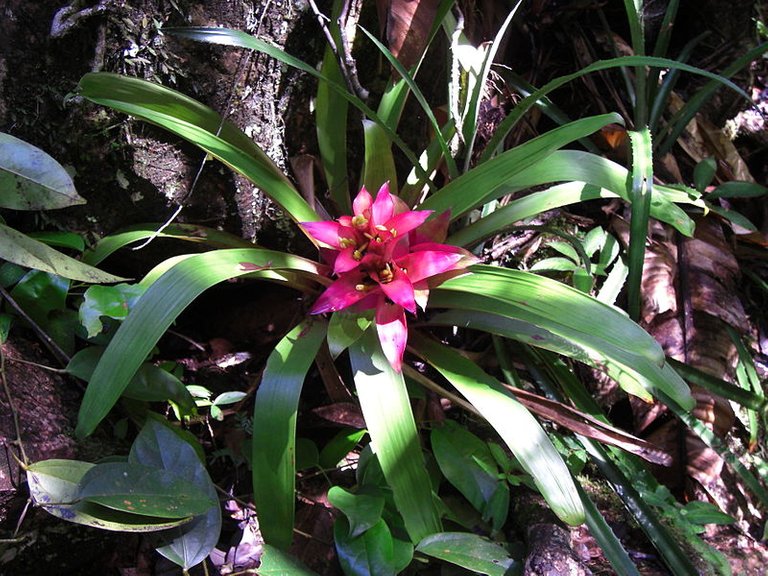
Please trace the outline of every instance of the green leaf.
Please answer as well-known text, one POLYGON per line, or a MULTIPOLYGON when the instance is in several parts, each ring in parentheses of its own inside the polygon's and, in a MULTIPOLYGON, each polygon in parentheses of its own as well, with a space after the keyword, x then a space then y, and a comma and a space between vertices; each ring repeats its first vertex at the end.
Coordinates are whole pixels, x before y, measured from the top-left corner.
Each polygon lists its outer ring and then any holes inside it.
POLYGON ((8 314, 0 313, 0 345, 6 343, 10 330, 12 317, 8 314))
POLYGON ((484 513, 499 483, 498 474, 494 475, 489 474, 489 470, 498 470, 487 444, 470 432, 451 421, 447 421, 441 426, 433 429, 430 436, 434 456, 444 476, 479 512, 484 513), (477 461, 483 462, 482 467, 477 461))
POLYGON ((112 531, 137 532, 157 531, 188 522, 189 518, 174 519, 135 515, 103 507, 93 503, 79 500, 80 482, 87 472, 96 466, 91 463, 73 460, 51 459, 28 465, 26 472, 31 497, 34 503, 56 517, 75 523, 112 531))
POLYGON ((253 243, 232 234, 203 226, 191 224, 172 224, 157 232, 164 225, 160 223, 150 223, 148 224, 139 224, 125 228, 118 232, 107 236, 98 241, 94 246, 83 254, 83 262, 93 265, 97 265, 116 251, 133 243, 148 239, 153 237, 178 240, 200 244, 213 248, 254 248, 253 243))
POLYGON ((261 188, 297 222, 318 220, 318 216, 296 190, 287 178, 265 153, 244 133, 229 121, 223 121, 218 113, 189 97, 153 82, 107 73, 89 73, 82 78, 79 85, 79 94, 89 100, 158 125, 191 142, 240 173, 261 188))
MULTIPOLYGON (((185 385, 175 376, 162 368, 149 363, 142 363, 123 393, 125 397, 148 402, 166 401, 170 400, 176 403, 184 414, 191 414, 195 408, 195 401, 185 385)), ((91 379, 92 375, 104 353, 105 349, 97 346, 91 346, 78 351, 70 360, 66 368, 68 373, 87 382, 91 379)))
POLYGON ((664 391, 682 408, 691 409, 695 404, 687 386, 665 362, 663 351, 653 338, 618 310, 574 289, 547 278, 524 272, 488 266, 472 266, 472 274, 450 280, 431 292, 430 306, 457 309, 451 314, 462 316, 461 320, 452 318, 456 325, 470 325, 515 339, 520 329, 526 343, 556 351, 607 371, 628 392, 646 398, 664 391), (464 314, 458 311, 473 310, 473 314, 464 314))
POLYGON ((254 404, 252 455, 252 476, 254 492, 254 501, 260 520, 260 525, 265 541, 282 549, 287 549, 291 543, 293 532, 295 497, 295 443, 298 402, 306 375, 326 335, 327 325, 320 319, 312 319, 298 325, 280 341, 268 358, 254 404))
POLYGON ((83 301, 80 306, 78 311, 80 322, 86 330, 88 338, 92 338, 102 332, 104 328, 101 320, 103 316, 118 320, 123 320, 139 298, 145 292, 145 287, 138 285, 119 284, 112 286, 104 286, 98 285, 89 287, 85 292, 83 301))
POLYGON ((475 534, 467 533, 443 532, 426 537, 417 545, 416 550, 431 557, 446 561, 476 573, 492 576, 509 576, 522 574, 522 563, 512 558, 507 550, 500 544, 475 534))
POLYGON ((350 537, 350 529, 346 517, 338 517, 334 525, 334 537, 338 559, 346 576, 396 576, 393 538, 389 529, 384 521, 380 520, 372 527, 360 536, 356 537, 350 537))
POLYGON ((517 458, 524 470, 529 473, 554 512, 561 520, 572 525, 581 524, 584 520, 584 511, 568 468, 535 418, 497 381, 472 362, 449 348, 424 337, 414 335, 410 338, 415 351, 441 373, 479 412, 497 432, 517 458))
MULTIPOLYGON (((548 156, 544 162, 537 163, 508 178, 502 187, 490 188, 480 196, 483 204, 502 195, 554 182, 568 182, 543 191, 527 194, 455 233, 449 238, 449 242, 457 245, 468 246, 500 232, 521 220, 558 207, 594 199, 619 197, 629 202, 630 198, 627 186, 628 170, 621 165, 591 153, 575 150, 557 150, 548 156)), ((653 217, 671 225, 683 234, 689 236, 693 234, 694 222, 676 203, 685 203, 704 208, 699 194, 693 189, 678 190, 670 187, 656 186, 650 209, 653 217)))
POLYGON ((323 448, 320 453, 320 465, 324 468, 335 468, 360 442, 368 431, 347 428, 339 431, 323 448))
POLYGON ((353 343, 358 340, 370 325, 372 320, 364 315, 342 312, 334 312, 331 317, 328 329, 328 343, 330 352, 333 358, 336 358, 353 343))
POLYGON ((369 120, 363 120, 365 155, 362 179, 362 183, 373 195, 384 183, 389 183, 391 193, 396 194, 398 183, 391 143, 386 134, 380 126, 369 120))
POLYGON ((699 192, 703 192, 707 186, 709 186, 715 175, 717 169, 717 165, 715 159, 711 157, 705 157, 694 167, 694 183, 695 187, 699 192))
POLYGON ((392 490, 397 509, 404 519, 406 529, 412 542, 417 542, 427 535, 441 530, 439 515, 433 500, 431 484, 425 465, 419 442, 419 438, 402 374, 393 369, 381 350, 375 327, 371 326, 365 333, 349 350, 353 374, 361 407, 376 456, 389 486, 392 490))
POLYGON ((260 249, 229 249, 193 255, 179 261, 153 282, 118 329, 90 381, 80 408, 76 433, 81 436, 89 435, 109 411, 123 392, 138 368, 145 360, 156 343, 179 314, 198 296, 208 288, 222 281, 260 271, 267 272, 283 270, 294 270, 308 276, 318 275, 325 268, 312 261, 278 252, 260 249))
POLYGON ((262 576, 317 576, 317 574, 307 568, 297 560, 281 550, 268 544, 264 544, 264 550, 258 572, 262 576))
POLYGON ((37 270, 32 270, 27 273, 16 285, 10 294, 19 306, 36 322, 43 326, 47 326, 51 314, 55 311, 65 309, 66 301, 70 286, 70 281, 62 277, 37 270))
POLYGON ((546 258, 538 261, 531 266, 529 270, 533 272, 538 271, 559 271, 572 272, 579 269, 579 265, 570 259, 559 257, 554 257, 552 258, 546 258))
POLYGON ((111 283, 120 281, 125 279, 102 271, 61 253, 41 242, 33 239, 3 224, 0 224, 0 259, 17 264, 21 266, 55 274, 69 279, 92 283, 111 283))
POLYGON ((205 468, 195 447, 184 438, 183 431, 174 429, 163 422, 149 418, 133 445, 129 457, 129 461, 167 470, 172 471, 186 479, 207 496, 212 503, 202 515, 195 516, 188 524, 165 531, 162 536, 165 543, 156 549, 159 553, 183 568, 188 569, 204 560, 210 553, 218 541, 221 529, 221 513, 216 490, 205 468))
POLYGON ((700 525, 714 524, 721 525, 733 524, 737 521, 731 516, 723 512, 716 506, 708 502, 700 501, 690 501, 681 509, 681 513, 687 521, 700 525))
POLYGON ((29 237, 40 241, 50 246, 73 249, 78 252, 82 252, 85 248, 85 242, 82 235, 71 232, 42 231, 27 234, 29 237))
POLYGON ((0 133, 0 207, 21 210, 46 210, 62 208, 85 203, 84 199, 77 194, 72 179, 63 167, 50 156, 38 148, 6 133, 0 133))
POLYGON ((642 56, 625 56, 596 62, 585 67, 574 73, 554 79, 519 102, 512 111, 502 122, 487 145, 481 159, 485 160, 493 154, 509 133, 526 112, 538 103, 540 99, 559 87, 588 74, 602 70, 628 66, 652 66, 663 68, 679 69, 701 75, 727 86, 750 101, 748 94, 734 83, 719 75, 670 59, 642 56))
POLYGON ((115 462, 100 464, 88 470, 82 478, 79 493, 80 498, 112 509, 134 514, 170 518, 185 518, 206 512, 211 506, 217 504, 217 500, 212 498, 190 481, 182 477, 178 473, 130 462, 115 462))
POLYGON ((628 132, 632 147, 632 179, 630 197, 631 208, 630 239, 627 254, 628 277, 627 282, 628 313, 633 320, 638 321, 641 313, 641 285, 645 256, 645 250, 653 191, 653 156, 650 130, 646 126, 641 130, 628 132))
POLYGON ((706 194, 706 200, 711 201, 721 198, 756 198, 764 196, 768 193, 768 188, 752 182, 740 181, 731 181, 720 184, 714 191, 706 194))
POLYGON ((384 507, 385 500, 378 490, 365 487, 356 493, 352 493, 338 486, 332 486, 328 492, 328 501, 346 516, 349 524, 349 538, 356 538, 381 520, 384 507))
MULTIPOLYGON (((317 96, 315 102, 315 117, 318 147, 330 197, 340 214, 352 214, 352 208, 348 185, 347 160, 347 120, 349 104, 346 99, 337 97, 325 79, 318 80, 317 96)), ((329 44, 325 50, 320 74, 338 84, 343 84, 344 80, 334 51, 329 44)), ((342 3, 337 0, 334 4, 333 14, 328 24, 337 46, 341 43, 337 19, 340 15, 342 3)))
POLYGON ((597 131, 611 123, 622 123, 621 117, 616 114, 607 114, 582 119, 552 130, 500 155, 493 159, 471 170, 451 182, 420 205, 419 209, 432 210, 439 213, 450 209, 453 220, 458 218, 473 208, 484 203, 490 198, 498 197, 506 193, 509 179, 526 169, 542 161, 555 151, 572 142, 597 131))

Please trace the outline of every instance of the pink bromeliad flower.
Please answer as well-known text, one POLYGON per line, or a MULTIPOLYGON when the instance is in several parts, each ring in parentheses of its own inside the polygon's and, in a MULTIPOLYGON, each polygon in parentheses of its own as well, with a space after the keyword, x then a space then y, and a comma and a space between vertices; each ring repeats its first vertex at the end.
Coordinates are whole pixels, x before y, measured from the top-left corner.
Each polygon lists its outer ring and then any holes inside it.
POLYGON ((374 200, 364 186, 353 201, 353 216, 341 216, 337 221, 309 222, 301 224, 327 251, 337 278, 320 296, 309 313, 316 314, 349 309, 356 311, 374 309, 378 336, 387 359, 396 370, 400 372, 407 339, 407 327, 405 311, 416 313, 417 305, 423 309, 426 305, 429 289, 478 260, 464 249, 440 243, 445 239, 448 223, 447 214, 426 222, 432 211, 412 211, 397 197, 390 194, 388 184, 383 184, 374 200))

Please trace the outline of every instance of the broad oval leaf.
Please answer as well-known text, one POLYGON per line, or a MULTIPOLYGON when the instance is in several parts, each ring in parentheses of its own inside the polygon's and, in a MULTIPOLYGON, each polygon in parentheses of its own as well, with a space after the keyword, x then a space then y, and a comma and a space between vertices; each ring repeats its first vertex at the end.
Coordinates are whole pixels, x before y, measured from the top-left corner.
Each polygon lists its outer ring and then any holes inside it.
POLYGON ((385 502, 384 496, 371 489, 364 489, 356 493, 352 493, 338 486, 332 486, 328 492, 328 499, 330 503, 347 517, 350 530, 348 538, 356 538, 381 520, 385 502))
POLYGON ((172 518, 185 518, 204 513, 213 505, 217 505, 217 500, 212 498, 192 482, 171 471, 129 462, 113 462, 96 465, 82 477, 79 497, 87 501, 96 503, 109 508, 134 514, 172 518))
MULTIPOLYGON (((187 524, 165 531, 162 536, 165 543, 157 548, 158 552, 186 570, 199 563, 207 557, 216 545, 221 531, 221 510, 218 503, 216 490, 201 460, 202 456, 191 443, 184 439, 185 432, 174 429, 160 421, 148 419, 132 447, 128 460, 168 470, 172 470, 187 479, 207 495, 213 503, 204 514, 196 516, 187 524)), ((190 441, 196 443, 193 437, 190 441)))
POLYGON ((78 195, 71 177, 59 163, 40 149, 24 141, 5 133, 0 133, 0 207, 21 210, 46 210, 62 208, 85 203, 84 199, 78 195))
POLYGON ((109 283, 118 282, 125 279, 105 272, 63 254, 43 243, 33 239, 3 224, 0 224, 0 259, 17 264, 21 266, 51 273, 70 279, 91 283, 109 283))
POLYGON ((522 573, 522 563, 512 558, 507 550, 498 543, 475 534, 460 532, 443 532, 426 537, 418 544, 416 551, 446 561, 477 573, 489 576, 508 576, 522 573))
POLYGON ((346 517, 338 517, 334 525, 334 537, 338 558, 344 572, 348 576, 396 576, 394 547, 392 535, 384 520, 380 520, 361 535, 356 537, 350 537, 350 528, 346 517))
POLYGON ((30 494, 34 503, 58 518, 75 523, 112 531, 135 532, 145 532, 162 530, 185 523, 189 518, 175 519, 135 515, 103 507, 97 504, 79 500, 79 484, 85 474, 96 465, 91 463, 73 460, 53 459, 38 462, 28 466, 26 471, 30 494))

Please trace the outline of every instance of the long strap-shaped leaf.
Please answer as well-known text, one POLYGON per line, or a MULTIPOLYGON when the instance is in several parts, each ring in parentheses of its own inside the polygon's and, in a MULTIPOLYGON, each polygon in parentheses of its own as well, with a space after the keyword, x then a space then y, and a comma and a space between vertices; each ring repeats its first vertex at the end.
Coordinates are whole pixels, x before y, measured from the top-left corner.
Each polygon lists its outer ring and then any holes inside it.
POLYGON ((77 436, 85 436, 91 433, 114 405, 141 364, 170 325, 185 308, 205 290, 222 281, 250 274, 259 269, 300 271, 309 275, 319 275, 322 266, 309 260, 279 252, 261 249, 232 249, 211 252, 190 256, 180 261, 157 279, 146 291, 115 334, 91 378, 81 405, 76 432, 77 436))
MULTIPOLYGON (((544 211, 574 203, 598 198, 619 197, 629 202, 630 196, 627 187, 628 170, 612 161, 588 152, 573 150, 558 150, 547 156, 545 161, 539 162, 507 179, 501 187, 486 192, 479 201, 481 205, 502 195, 554 182, 566 182, 552 189, 533 193, 514 200, 449 237, 448 241, 456 245, 469 246, 483 239, 498 233, 518 221, 544 211), (585 189, 585 183, 594 187, 585 189)), ((656 185, 650 209, 651 216, 669 224, 687 236, 692 236, 695 227, 693 220, 676 203, 691 204, 704 209, 706 205, 694 189, 682 190, 656 185)))
POLYGON ((298 404, 305 377, 326 335, 327 323, 319 318, 300 323, 280 341, 269 357, 255 400, 253 426, 252 459, 254 498, 261 530, 267 543, 286 550, 291 544, 293 529, 295 497, 295 439, 298 404))
POLYGON ((650 335, 616 309, 574 289, 547 278, 524 272, 486 266, 474 266, 472 274, 448 281, 431 293, 430 306, 450 308, 460 310, 473 310, 475 314, 467 314, 459 325, 471 326, 565 354, 587 363, 604 369, 631 393, 647 398, 662 390, 683 409, 692 409, 694 401, 686 384, 665 362, 662 350, 650 335))
POLYGON ((416 353, 436 368, 489 422, 516 456, 523 467, 533 478, 542 495, 560 519, 572 525, 583 524, 585 517, 583 507, 569 470, 540 425, 527 409, 505 390, 501 384, 468 359, 454 351, 427 338, 413 335, 410 341, 416 353))
POLYGON ((450 209, 452 218, 456 219, 480 204, 489 196, 496 197, 495 192, 506 185, 507 180, 550 155, 557 150, 570 143, 595 132, 611 123, 622 123, 621 117, 616 114, 606 114, 601 116, 588 117, 554 129, 523 144, 473 169, 451 182, 420 205, 420 209, 433 210, 439 213, 450 209))
POLYGON ((220 115, 213 110, 178 92, 152 82, 108 73, 89 73, 82 78, 79 85, 79 94, 92 101, 158 125, 193 143, 252 181, 261 188, 296 221, 314 221, 320 218, 296 190, 287 178, 265 153, 245 134, 229 121, 222 122, 220 115))
POLYGON ((362 411, 371 439, 372 445, 387 482, 392 490, 397 509, 403 518, 407 532, 413 543, 418 543, 422 538, 442 530, 441 523, 434 501, 429 477, 427 473, 409 400, 402 375, 393 369, 382 352, 375 329, 372 325, 359 340, 350 346, 349 351, 355 383, 362 411))
POLYGON ((633 163, 631 189, 630 193, 632 212, 630 226, 630 241, 628 249, 628 263, 629 273, 627 282, 628 300, 628 311, 631 318, 636 321, 640 318, 641 296, 641 284, 645 253, 645 246, 648 233, 648 224, 650 215, 653 187, 653 157, 650 130, 646 126, 642 130, 629 132, 632 148, 633 163))

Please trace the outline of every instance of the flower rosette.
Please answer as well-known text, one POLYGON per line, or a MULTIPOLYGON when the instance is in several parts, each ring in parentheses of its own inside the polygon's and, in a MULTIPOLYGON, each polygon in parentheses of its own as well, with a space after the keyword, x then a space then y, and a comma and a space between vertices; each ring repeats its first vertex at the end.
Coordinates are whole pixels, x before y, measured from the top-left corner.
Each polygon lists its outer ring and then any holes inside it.
POLYGON ((364 186, 353 201, 353 215, 342 216, 334 221, 308 222, 301 225, 317 240, 332 266, 336 279, 320 296, 311 309, 311 315, 346 310, 357 312, 374 309, 376 327, 383 351, 393 367, 400 372, 407 339, 406 311, 415 314, 418 307, 425 309, 430 289, 479 260, 462 248, 441 243, 445 239, 449 220, 447 213, 428 220, 433 211, 409 210, 403 201, 390 193, 388 184, 383 184, 374 200, 364 186))

